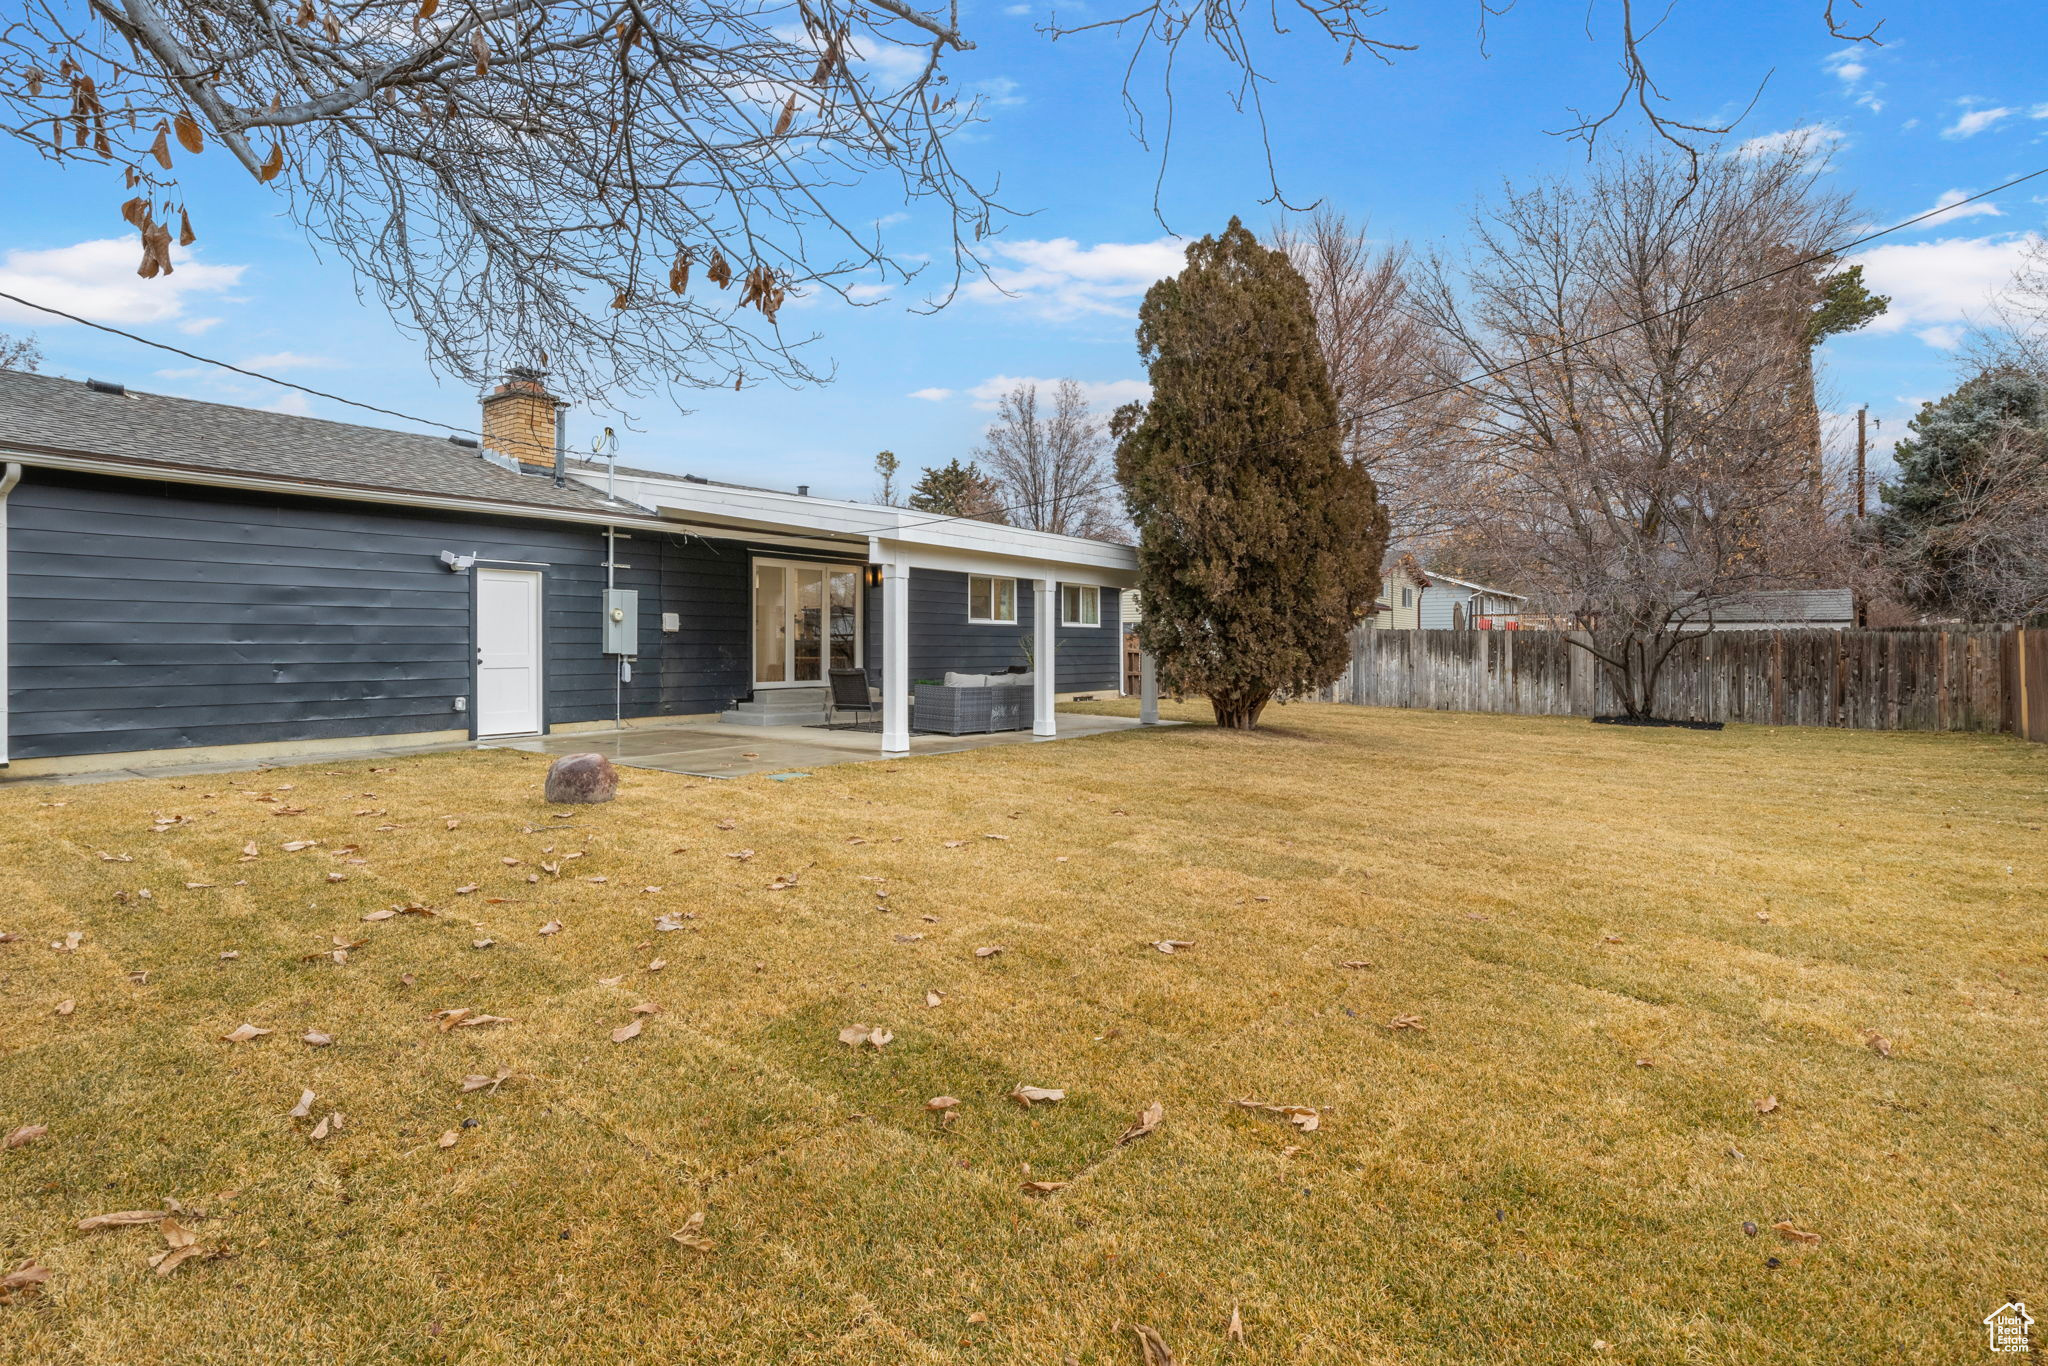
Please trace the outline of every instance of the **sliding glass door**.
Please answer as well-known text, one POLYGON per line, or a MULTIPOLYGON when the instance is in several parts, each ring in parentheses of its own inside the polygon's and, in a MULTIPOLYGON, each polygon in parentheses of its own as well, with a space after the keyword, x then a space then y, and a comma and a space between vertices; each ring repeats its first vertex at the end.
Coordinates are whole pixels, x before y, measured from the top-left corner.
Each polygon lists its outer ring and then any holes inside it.
POLYGON ((753 568, 753 636, 755 686, 821 685, 825 680, 825 670, 860 667, 862 658, 860 568, 756 559, 753 568))

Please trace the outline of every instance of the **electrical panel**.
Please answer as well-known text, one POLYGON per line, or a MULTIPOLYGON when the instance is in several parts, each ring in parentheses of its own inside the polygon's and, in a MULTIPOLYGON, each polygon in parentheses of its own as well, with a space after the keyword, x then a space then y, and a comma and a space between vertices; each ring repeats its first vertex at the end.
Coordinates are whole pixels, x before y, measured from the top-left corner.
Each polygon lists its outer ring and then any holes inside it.
POLYGON ((603 631, 603 653, 622 656, 635 656, 638 652, 639 623, 638 618, 638 594, 636 590, 609 589, 605 595, 603 631))

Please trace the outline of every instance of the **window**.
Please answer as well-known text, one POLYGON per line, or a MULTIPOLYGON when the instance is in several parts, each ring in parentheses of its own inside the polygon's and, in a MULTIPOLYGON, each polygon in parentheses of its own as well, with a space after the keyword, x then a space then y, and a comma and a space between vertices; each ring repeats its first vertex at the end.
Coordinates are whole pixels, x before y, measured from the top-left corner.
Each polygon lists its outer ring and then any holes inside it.
POLYGON ((969 620, 976 623, 1013 624, 1017 622, 1017 583, 1016 579, 977 575, 969 575, 969 620))
POLYGON ((1401 591, 1401 606, 1405 608, 1413 605, 1413 589, 1405 586, 1401 591))
POLYGON ((1095 627, 1100 626, 1100 592, 1096 587, 1077 585, 1061 585, 1061 625, 1095 627))

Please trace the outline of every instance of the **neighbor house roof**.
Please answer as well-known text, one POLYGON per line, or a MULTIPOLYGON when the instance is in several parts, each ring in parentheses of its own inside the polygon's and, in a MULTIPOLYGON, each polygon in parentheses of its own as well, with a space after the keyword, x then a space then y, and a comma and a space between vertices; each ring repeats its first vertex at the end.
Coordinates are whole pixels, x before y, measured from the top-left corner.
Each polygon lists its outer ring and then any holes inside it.
POLYGON ((1431 570, 1424 570, 1430 583, 1440 582, 1458 585, 1477 592, 1518 601, 1526 601, 1525 596, 1504 590, 1497 589, 1431 570))
POLYGON ((504 505, 509 512, 534 508, 586 514, 612 512, 644 517, 645 511, 575 482, 559 488, 545 477, 518 473, 484 457, 477 446, 439 437, 133 391, 110 394, 74 380, 0 369, 0 452, 38 464, 34 457, 87 457, 133 467, 135 473, 189 471, 304 484, 307 492, 359 489, 504 505))
POLYGON ((1709 600, 1691 619, 1699 623, 1710 617, 1721 629, 1735 629, 1747 623, 1763 627, 1778 625, 1853 625, 1855 620, 1854 590, 1844 588, 1812 590, 1762 590, 1709 600))

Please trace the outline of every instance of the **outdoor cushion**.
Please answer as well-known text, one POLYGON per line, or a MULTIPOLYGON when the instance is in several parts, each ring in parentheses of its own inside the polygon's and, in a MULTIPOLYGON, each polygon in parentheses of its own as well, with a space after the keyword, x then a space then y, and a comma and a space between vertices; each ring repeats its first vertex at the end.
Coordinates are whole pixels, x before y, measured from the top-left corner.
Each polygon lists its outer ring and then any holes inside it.
POLYGON ((980 687, 989 685, 988 675, 961 673, 948 671, 944 678, 944 685, 950 687, 980 687))

